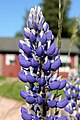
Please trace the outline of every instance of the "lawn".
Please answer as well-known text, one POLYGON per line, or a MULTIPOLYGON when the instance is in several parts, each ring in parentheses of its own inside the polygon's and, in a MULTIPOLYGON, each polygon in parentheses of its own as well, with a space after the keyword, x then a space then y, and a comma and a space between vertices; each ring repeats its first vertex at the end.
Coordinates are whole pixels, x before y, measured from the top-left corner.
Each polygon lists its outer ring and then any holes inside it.
POLYGON ((15 99, 19 101, 23 101, 24 103, 24 101, 19 94, 20 93, 20 89, 25 89, 24 86, 24 85, 21 81, 17 80, 14 80, 10 79, 6 80, 6 78, 3 82, 3 79, 0 79, 0 84, 2 82, 4 83, 0 85, 0 96, 6 97, 9 98, 15 99))

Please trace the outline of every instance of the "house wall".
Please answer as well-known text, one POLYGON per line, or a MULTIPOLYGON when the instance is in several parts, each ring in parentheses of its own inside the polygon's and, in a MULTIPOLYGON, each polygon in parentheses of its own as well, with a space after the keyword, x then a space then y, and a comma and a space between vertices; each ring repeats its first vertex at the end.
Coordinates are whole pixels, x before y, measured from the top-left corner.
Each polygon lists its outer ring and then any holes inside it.
POLYGON ((20 72, 20 66, 18 60, 18 55, 14 54, 15 58, 15 62, 12 64, 6 64, 6 54, 4 54, 3 57, 3 75, 6 77, 17 77, 18 75, 19 70, 20 72))
POLYGON ((75 56, 72 56, 71 55, 70 60, 71 58, 70 69, 74 69, 75 68, 74 64, 74 60, 75 56))
MULTIPOLYGON (((71 55, 70 58, 69 62, 68 60, 69 66, 62 66, 60 69, 60 76, 61 74, 63 78, 67 78, 68 77, 68 73, 71 71, 73 71, 77 72, 78 70, 78 55, 71 55)), ((65 63, 68 61, 64 61, 64 59, 66 56, 65 54, 63 59, 62 57, 62 62, 65 63)), ((67 64, 66 63, 66 65, 67 65, 67 64)))
POLYGON ((0 54, 0 77, 3 73, 3 56, 4 55, 0 54))

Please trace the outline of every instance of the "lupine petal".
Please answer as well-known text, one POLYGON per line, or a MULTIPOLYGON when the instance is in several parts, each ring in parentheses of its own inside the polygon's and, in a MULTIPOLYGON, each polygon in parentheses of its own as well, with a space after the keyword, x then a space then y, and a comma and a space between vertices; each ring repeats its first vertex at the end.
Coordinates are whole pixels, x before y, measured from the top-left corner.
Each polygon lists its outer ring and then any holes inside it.
POLYGON ((68 100, 65 98, 63 99, 57 103, 57 107, 62 108, 66 107, 67 103, 68 105, 68 100))
POLYGON ((23 82, 28 82, 27 76, 23 73, 22 72, 22 71, 18 73, 18 78, 23 82))
POLYGON ((75 90, 77 92, 79 92, 79 87, 76 87, 75 90))
POLYGON ((44 32, 45 30, 46 32, 49 28, 49 26, 47 22, 46 21, 43 25, 44 32))
POLYGON ((33 76, 29 74, 27 74, 27 78, 28 82, 32 83, 36 82, 36 78, 33 76))
POLYGON ((78 96, 77 92, 76 94, 75 92, 73 95, 74 98, 77 98, 78 96))
POLYGON ((52 108, 53 108, 57 105, 57 101, 56 100, 52 100, 48 102, 48 106, 52 108))
POLYGON ((38 80, 38 82, 40 86, 44 86, 46 83, 45 79, 42 77, 38 80))
POLYGON ((22 98, 23 97, 25 100, 26 98, 29 94, 24 90, 20 90, 20 94, 22 98))
POLYGON ((73 114, 73 110, 69 109, 71 108, 66 107, 63 109, 69 113, 69 114, 73 114))
POLYGON ((29 19, 27 22, 27 27, 29 28, 33 28, 33 25, 31 20, 29 19))
POLYGON ((22 49, 27 55, 31 55, 32 52, 30 48, 25 44, 22 45, 22 49))
POLYGON ((30 62, 27 60, 20 60, 19 62, 21 66, 25 68, 29 68, 30 66, 30 62))
POLYGON ((35 60, 32 58, 31 61, 32 68, 33 66, 34 68, 39 66, 39 62, 35 60))
POLYGON ((46 34, 43 34, 41 41, 42 44, 45 44, 47 39, 46 34))
POLYGON ((32 120, 32 115, 30 114, 22 113, 22 118, 25 120, 32 120))
POLYGON ((50 87, 53 91, 54 90, 58 89, 60 85, 60 81, 54 81, 50 83, 50 87))
POLYGON ((51 69, 55 71, 56 70, 60 67, 61 63, 61 60, 58 58, 52 63, 51 68, 51 69))
POLYGON ((25 113, 23 112, 28 113, 28 111, 25 107, 21 107, 21 113, 25 113))
POLYGON ((35 43, 36 42, 36 38, 34 34, 32 33, 30 33, 30 41, 31 43, 35 43))
POLYGON ((22 49, 22 45, 20 41, 18 43, 19 48, 22 49))
POLYGON ((45 104, 44 103, 44 98, 43 98, 39 96, 38 95, 37 102, 39 105, 45 104))
POLYGON ((49 60, 44 64, 43 63, 43 67, 42 67, 44 71, 48 71, 50 68, 51 64, 49 60))
POLYGON ((22 32, 23 36, 29 38, 30 34, 30 32, 29 31, 24 29, 22 32))
POLYGON ((41 21, 38 25, 38 30, 42 30, 43 28, 43 23, 41 21))
POLYGON ((39 46, 36 51, 37 56, 40 57, 43 55, 44 51, 42 47, 43 46, 39 46))
POLYGON ((53 55, 55 48, 54 44, 52 43, 48 50, 47 49, 46 53, 48 56, 53 55))
POLYGON ((32 104, 36 102, 36 99, 34 97, 30 96, 26 96, 26 102, 29 102, 27 103, 32 104))
POLYGON ((52 31, 50 30, 49 29, 46 33, 48 41, 49 40, 53 39, 52 38, 52 31))
POLYGON ((63 89, 66 85, 66 80, 62 80, 60 83, 60 85, 58 89, 60 90, 63 89))
POLYGON ((78 118, 80 118, 80 113, 77 113, 76 116, 78 118))
POLYGON ((23 55, 19 54, 18 58, 19 60, 19 62, 21 66, 26 68, 30 67, 30 62, 28 60, 27 61, 23 55))
POLYGON ((71 107, 75 107, 76 105, 76 103, 74 101, 71 105, 73 106, 71 107))
POLYGON ((34 119, 35 120, 40 120, 36 115, 34 119))

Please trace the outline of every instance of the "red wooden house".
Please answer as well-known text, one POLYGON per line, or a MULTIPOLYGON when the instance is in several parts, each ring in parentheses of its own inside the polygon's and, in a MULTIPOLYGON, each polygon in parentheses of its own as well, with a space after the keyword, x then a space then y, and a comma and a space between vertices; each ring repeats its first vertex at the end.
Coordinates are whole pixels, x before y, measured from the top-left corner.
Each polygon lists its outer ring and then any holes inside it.
POLYGON ((18 57, 19 51, 18 44, 19 38, 0 38, 0 75, 7 77, 17 77, 18 73, 20 70, 19 62, 18 61, 18 57))
POLYGON ((80 55, 80 51, 76 44, 74 42, 72 46, 71 45, 70 56, 68 56, 68 53, 71 42, 70 39, 66 38, 68 39, 65 38, 62 38, 61 41, 61 54, 60 58, 61 56, 62 65, 60 69, 60 74, 64 75, 63 76, 63 77, 67 77, 69 72, 71 71, 78 72, 78 68, 80 55))
MULTIPOLYGON (((7 77, 17 77, 17 75, 21 68, 20 68, 18 60, 19 49, 18 46, 18 42, 20 38, 0 38, 0 75, 7 77)), ((79 49, 78 48, 75 44, 72 47, 70 57, 67 56, 70 43, 70 40, 69 39, 65 39, 65 38, 60 41, 62 41, 61 44, 62 42, 61 47, 62 45, 61 49, 61 53, 62 67, 60 69, 60 74, 64 75, 63 76, 63 77, 67 77, 68 72, 71 70, 76 70, 77 72, 78 68, 77 70, 78 66, 78 60, 80 53, 79 49)))

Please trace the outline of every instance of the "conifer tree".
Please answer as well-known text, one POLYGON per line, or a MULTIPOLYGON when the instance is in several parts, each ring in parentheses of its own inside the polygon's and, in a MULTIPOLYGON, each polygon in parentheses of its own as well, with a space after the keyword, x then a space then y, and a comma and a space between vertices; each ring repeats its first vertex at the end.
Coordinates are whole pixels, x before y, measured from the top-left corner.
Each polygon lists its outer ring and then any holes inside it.
MULTIPOLYGON (((59 0, 43 0, 42 4, 41 5, 43 9, 43 13, 46 20, 50 26, 50 28, 54 34, 55 38, 57 36, 58 30, 58 21, 59 7, 59 0)), ((72 21, 69 17, 68 19, 68 13, 71 2, 71 0, 64 0, 60 1, 62 2, 62 12, 64 8, 63 22, 62 35, 62 37, 70 37, 71 35, 71 31, 69 30, 70 26, 70 24, 72 24, 71 20, 72 21)))

